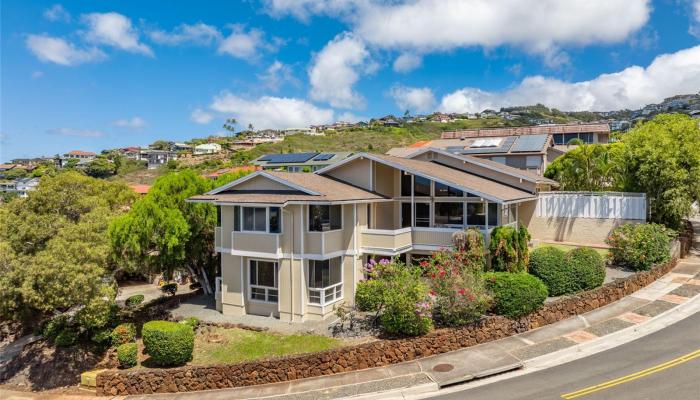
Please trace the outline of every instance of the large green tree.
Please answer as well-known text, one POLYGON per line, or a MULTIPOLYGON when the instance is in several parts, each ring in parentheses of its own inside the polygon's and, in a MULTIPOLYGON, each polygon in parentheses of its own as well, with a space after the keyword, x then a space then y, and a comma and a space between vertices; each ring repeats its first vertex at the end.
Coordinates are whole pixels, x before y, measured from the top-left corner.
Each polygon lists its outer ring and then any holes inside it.
POLYGON ((657 116, 652 120, 637 126, 623 136, 621 140, 625 147, 625 162, 628 168, 629 178, 624 182, 626 191, 642 192, 647 194, 652 221, 662 223, 672 228, 678 228, 682 220, 690 214, 693 202, 700 201, 700 128, 697 121, 684 114, 666 114, 657 116))
POLYGON ((186 202, 186 198, 203 193, 243 175, 244 173, 222 175, 216 182, 202 177, 191 170, 184 170, 165 175, 157 180, 147 195, 136 203, 129 213, 115 220, 109 230, 113 248, 118 261, 124 268, 145 272, 162 272, 168 280, 172 277, 173 272, 179 268, 187 270, 198 279, 207 293, 212 294, 210 281, 216 274, 218 258, 214 248, 214 230, 217 219, 216 208, 212 205, 186 202))
POLYGON ((93 327, 106 323, 106 313, 115 296, 114 286, 110 278, 113 270, 110 255, 111 248, 107 234, 107 229, 111 219, 128 208, 135 198, 133 192, 124 184, 95 179, 73 171, 43 177, 38 188, 25 199, 16 199, 0 207, 0 317, 21 320, 31 325, 46 315, 71 310, 75 310, 83 322, 93 327))

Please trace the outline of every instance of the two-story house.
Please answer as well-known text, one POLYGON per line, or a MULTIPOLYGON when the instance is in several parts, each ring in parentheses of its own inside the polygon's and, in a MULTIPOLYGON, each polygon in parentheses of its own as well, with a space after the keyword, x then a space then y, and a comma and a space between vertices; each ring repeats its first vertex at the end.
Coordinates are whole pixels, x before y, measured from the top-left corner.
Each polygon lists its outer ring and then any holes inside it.
POLYGON ((221 253, 221 275, 217 280, 217 309, 228 315, 252 314, 278 317, 284 321, 320 320, 333 315, 335 306, 343 302, 353 305, 356 283, 364 278, 363 266, 371 256, 400 257, 407 262, 451 245, 452 234, 467 227, 478 227, 486 237, 495 226, 517 224, 520 213, 533 214, 537 191, 549 189, 557 183, 536 174, 469 156, 460 156, 439 150, 430 150, 411 159, 382 155, 359 153, 312 173, 295 173, 271 171, 258 171, 188 201, 215 204, 218 210, 219 222, 215 232, 216 250, 221 253))

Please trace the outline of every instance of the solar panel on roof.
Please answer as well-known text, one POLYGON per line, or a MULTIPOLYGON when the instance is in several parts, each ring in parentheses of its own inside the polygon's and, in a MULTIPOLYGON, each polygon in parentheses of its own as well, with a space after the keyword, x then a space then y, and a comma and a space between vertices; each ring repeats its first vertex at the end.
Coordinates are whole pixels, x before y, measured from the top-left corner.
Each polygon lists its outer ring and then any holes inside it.
POLYGON ((335 154, 333 153, 324 153, 317 156, 312 160, 315 161, 324 161, 329 160, 335 156, 335 154))
POLYGON ((293 163, 303 163, 309 160, 319 153, 298 153, 278 154, 274 154, 270 155, 266 161, 270 164, 293 163))
POLYGON ((548 135, 530 135, 526 136, 519 136, 517 140, 511 149, 511 152, 537 152, 541 150, 544 146, 546 142, 548 135))
POLYGON ((453 146, 458 149, 452 150, 451 151, 451 147, 448 147, 448 151, 453 152, 459 154, 478 154, 501 153, 507 153, 511 147, 517 137, 511 136, 503 139, 499 146, 495 147, 490 147, 468 148, 453 146))

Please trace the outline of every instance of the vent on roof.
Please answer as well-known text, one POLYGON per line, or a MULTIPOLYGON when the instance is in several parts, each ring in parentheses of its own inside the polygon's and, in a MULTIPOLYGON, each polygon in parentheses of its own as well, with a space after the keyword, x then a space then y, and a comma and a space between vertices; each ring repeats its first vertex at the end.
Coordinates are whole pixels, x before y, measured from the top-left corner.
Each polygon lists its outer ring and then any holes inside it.
POLYGON ((335 156, 335 154, 331 153, 324 153, 319 155, 318 155, 312 160, 315 161, 324 161, 329 160, 335 156))
POLYGON ((295 163, 303 163, 315 157, 319 153, 290 153, 286 154, 272 154, 264 156, 265 160, 261 159, 260 160, 266 161, 270 164, 295 163))

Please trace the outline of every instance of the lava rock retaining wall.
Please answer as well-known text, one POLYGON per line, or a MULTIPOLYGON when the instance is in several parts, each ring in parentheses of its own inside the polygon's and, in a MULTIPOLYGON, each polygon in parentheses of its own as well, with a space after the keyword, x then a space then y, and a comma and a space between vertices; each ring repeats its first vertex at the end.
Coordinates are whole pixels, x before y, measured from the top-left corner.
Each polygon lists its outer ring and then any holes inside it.
POLYGON ((176 368, 129 371, 106 371, 97 376, 97 395, 122 395, 193 391, 258 385, 333 374, 389 365, 451 351, 503 338, 562 320, 614 302, 646 286, 671 270, 676 264, 681 252, 677 241, 672 253, 674 257, 670 262, 607 284, 593 290, 561 298, 546 305, 531 314, 518 319, 510 319, 500 316, 485 316, 478 322, 464 327, 440 329, 420 337, 397 339, 386 339, 360 345, 315 353, 298 355, 275 359, 228 365, 188 366, 176 368))

